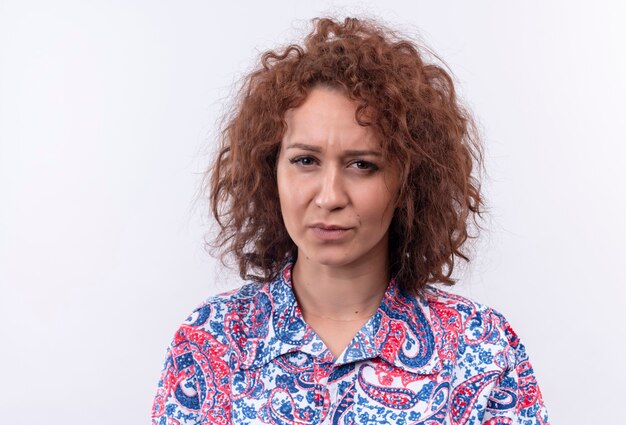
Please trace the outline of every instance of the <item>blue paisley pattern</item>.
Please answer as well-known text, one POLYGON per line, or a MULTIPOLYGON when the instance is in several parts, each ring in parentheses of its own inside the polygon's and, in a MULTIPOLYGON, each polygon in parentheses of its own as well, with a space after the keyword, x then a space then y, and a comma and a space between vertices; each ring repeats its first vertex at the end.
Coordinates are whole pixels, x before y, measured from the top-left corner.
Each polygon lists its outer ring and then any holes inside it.
POLYGON ((211 297, 191 314, 176 333, 168 350, 152 411, 152 425, 223 424, 337 425, 362 424, 433 425, 438 424, 459 425, 548 424, 546 409, 525 349, 504 317, 496 311, 462 297, 430 287, 421 299, 402 293, 392 278, 378 310, 358 332, 337 360, 303 318, 295 298, 291 281, 292 259, 287 259, 276 279, 265 284, 249 283, 238 289, 211 297))

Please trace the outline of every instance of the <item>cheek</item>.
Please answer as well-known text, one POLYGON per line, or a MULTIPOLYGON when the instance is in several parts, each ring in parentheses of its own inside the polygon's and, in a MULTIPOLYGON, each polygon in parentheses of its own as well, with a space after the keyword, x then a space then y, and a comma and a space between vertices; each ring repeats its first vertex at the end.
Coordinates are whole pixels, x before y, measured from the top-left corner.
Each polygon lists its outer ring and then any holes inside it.
POLYGON ((291 221, 297 217, 298 212, 301 208, 303 195, 301 190, 302 186, 294 176, 289 174, 288 170, 278 168, 277 179, 279 198, 284 220, 287 222, 291 221))
POLYGON ((284 164, 283 164, 281 159, 279 161, 276 172, 276 178, 279 197, 282 206, 285 199, 287 199, 289 194, 289 185, 287 184, 289 179, 287 174, 288 174, 284 164))
POLYGON ((357 209, 363 223, 373 228, 387 229, 393 215, 394 207, 394 199, 392 194, 384 186, 381 188, 370 188, 370 190, 362 194, 361 198, 360 208, 357 209))

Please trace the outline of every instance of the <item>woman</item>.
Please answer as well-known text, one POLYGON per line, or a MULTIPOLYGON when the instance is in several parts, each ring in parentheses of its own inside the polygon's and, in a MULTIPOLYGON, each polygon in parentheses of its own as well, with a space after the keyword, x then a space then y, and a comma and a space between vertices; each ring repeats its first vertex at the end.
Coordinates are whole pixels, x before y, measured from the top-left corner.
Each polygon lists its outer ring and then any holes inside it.
POLYGON ((221 230, 214 245, 237 260, 242 278, 250 281, 238 289, 209 298, 181 325, 170 347, 153 408, 153 424, 478 424, 546 424, 548 418, 525 349, 503 316, 492 309, 433 287, 432 283, 450 284, 455 259, 469 259, 462 249, 469 235, 469 222, 482 212, 482 196, 472 172, 481 166, 481 149, 470 115, 459 105, 450 76, 440 67, 427 62, 418 46, 371 21, 318 19, 303 44, 262 55, 261 67, 247 77, 237 106, 224 131, 220 152, 210 171, 211 206, 221 230))

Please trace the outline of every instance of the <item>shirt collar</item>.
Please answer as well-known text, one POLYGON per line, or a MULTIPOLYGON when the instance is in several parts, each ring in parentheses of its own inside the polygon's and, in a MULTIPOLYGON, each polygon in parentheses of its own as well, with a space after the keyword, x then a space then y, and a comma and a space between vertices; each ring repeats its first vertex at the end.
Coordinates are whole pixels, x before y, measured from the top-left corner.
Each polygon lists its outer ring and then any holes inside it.
MULTIPOLYGON (((378 310, 358 332, 335 363, 337 365, 378 357, 399 368, 418 374, 432 374, 442 369, 436 346, 434 334, 429 320, 430 314, 427 302, 401 292, 396 280, 391 278, 378 310)), ((244 330, 245 340, 242 349, 242 368, 247 369, 259 367, 284 354, 295 351, 301 351, 312 356, 320 363, 333 362, 333 356, 313 330, 304 320, 293 291, 291 276, 294 259, 290 257, 284 261, 276 278, 259 289, 255 294, 251 304, 251 308, 242 320, 241 326, 247 325, 248 329, 244 330)))

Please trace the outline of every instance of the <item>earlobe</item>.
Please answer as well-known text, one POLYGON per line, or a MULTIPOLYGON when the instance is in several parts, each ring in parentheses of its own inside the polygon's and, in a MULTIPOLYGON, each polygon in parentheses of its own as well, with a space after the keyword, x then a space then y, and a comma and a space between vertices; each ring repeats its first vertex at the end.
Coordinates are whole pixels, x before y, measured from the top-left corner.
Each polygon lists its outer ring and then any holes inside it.
POLYGON ((394 215, 396 212, 400 207, 401 200, 400 199, 397 195, 394 204, 394 215))

